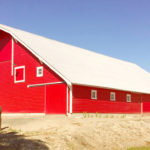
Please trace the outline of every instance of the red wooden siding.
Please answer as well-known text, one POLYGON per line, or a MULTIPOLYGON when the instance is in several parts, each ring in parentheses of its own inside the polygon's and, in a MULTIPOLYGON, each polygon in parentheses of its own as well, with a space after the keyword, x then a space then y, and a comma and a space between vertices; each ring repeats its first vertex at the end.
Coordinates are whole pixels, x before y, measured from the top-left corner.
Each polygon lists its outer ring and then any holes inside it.
POLYGON ((1 31, 0 32, 0 62, 7 61, 11 59, 11 36, 1 31))
POLYGON ((142 95, 143 105, 143 112, 146 113, 150 113, 150 95, 148 94, 144 94, 142 95))
POLYGON ((44 96, 44 91, 43 87, 31 88, 27 88, 25 83, 20 83, 14 84, 14 79, 15 78, 11 77, 11 72, 10 67, 11 63, 10 62, 6 62, 4 63, 0 63, 0 68, 3 70, 0 75, 1 80, 0 81, 0 106, 2 107, 2 111, 5 112, 42 112, 44 107, 44 102, 43 104, 44 96))
POLYGON ((47 85, 46 88, 46 112, 47 114, 51 113, 56 114, 66 114, 66 110, 67 102, 66 104, 67 91, 66 84, 55 84, 53 85, 47 85))
POLYGON ((104 113, 140 113, 141 111, 141 95, 136 93, 127 92, 123 91, 106 89, 102 88, 95 88, 83 86, 74 85, 73 88, 73 111, 74 113, 78 112, 89 112, 93 113, 97 112, 104 113), (91 97, 91 90, 97 90, 97 100, 92 100, 91 97), (110 92, 115 92, 116 94, 116 100, 114 101, 110 101, 110 92), (133 102, 126 102, 126 94, 131 94, 131 100, 133 102))
MULTIPOLYGON (((0 67, 1 71, 0 76, 0 106, 2 106, 3 113, 4 112, 8 112, 6 113, 14 112, 19 113, 17 112, 36 113, 34 112, 39 113, 44 112, 45 108, 45 87, 37 87, 27 88, 27 85, 32 84, 46 83, 53 82, 61 81, 63 80, 50 69, 45 65, 42 63, 34 56, 24 47, 18 42, 14 42, 14 67, 25 66, 25 82, 18 83, 14 83, 14 76, 11 76, 11 60, 9 55, 9 60, 3 59, 3 57, 6 58, 4 54, 2 58, 1 57, 0 67), (38 67, 39 66, 43 66, 43 70, 44 74, 43 77, 36 77, 36 67, 38 67)), ((1 51, 6 51, 10 53, 11 51, 11 46, 6 47, 5 45, 3 46, 4 43, 0 41, 0 47, 1 47, 5 48, 1 51)), ((5 43, 7 46, 9 41, 5 43)))

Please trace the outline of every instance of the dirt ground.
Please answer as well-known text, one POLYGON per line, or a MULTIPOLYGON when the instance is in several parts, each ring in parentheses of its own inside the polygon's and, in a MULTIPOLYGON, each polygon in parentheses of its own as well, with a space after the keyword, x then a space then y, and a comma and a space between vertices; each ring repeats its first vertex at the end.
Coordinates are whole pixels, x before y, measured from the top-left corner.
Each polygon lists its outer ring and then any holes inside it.
POLYGON ((115 115, 85 114, 78 115, 73 115, 69 117, 63 115, 59 115, 27 116, 2 116, 2 129, 0 136, 0 150, 36 150, 97 150, 125 150, 130 147, 150 145, 150 116, 146 116, 142 117, 139 115, 115 115))

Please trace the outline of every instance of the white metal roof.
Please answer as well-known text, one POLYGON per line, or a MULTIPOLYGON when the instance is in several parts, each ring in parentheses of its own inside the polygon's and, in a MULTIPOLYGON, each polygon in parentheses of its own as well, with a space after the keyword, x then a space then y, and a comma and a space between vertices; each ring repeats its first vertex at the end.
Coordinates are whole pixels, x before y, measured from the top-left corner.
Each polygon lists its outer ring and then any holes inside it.
POLYGON ((20 42, 25 46, 41 60, 45 63, 63 78, 69 84, 75 84, 93 86, 110 88, 124 90, 129 91, 146 93, 150 93, 150 77, 149 73, 135 64, 117 59, 99 54, 94 52, 77 47, 66 44, 37 35, 30 33, 17 29, 3 25, 0 25, 0 29, 5 31, 11 34, 14 38, 20 42))

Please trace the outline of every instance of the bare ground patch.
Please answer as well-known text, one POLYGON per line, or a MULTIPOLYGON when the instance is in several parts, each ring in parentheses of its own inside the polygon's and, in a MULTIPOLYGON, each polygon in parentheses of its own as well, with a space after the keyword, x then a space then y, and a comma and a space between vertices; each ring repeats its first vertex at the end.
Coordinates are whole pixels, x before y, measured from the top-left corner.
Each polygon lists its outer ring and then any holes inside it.
POLYGON ((150 116, 143 117, 137 116, 128 117, 126 116, 122 117, 109 115, 100 117, 95 116, 86 118, 75 117, 57 116, 41 116, 31 117, 33 116, 25 117, 3 117, 3 127, 10 127, 1 132, 0 139, 0 146, 4 146, 6 150, 10 147, 11 150, 13 150, 12 148, 19 144, 20 150, 22 145, 24 146, 24 150, 28 149, 29 150, 35 149, 48 150, 46 149, 55 150, 115 150, 124 150, 133 147, 146 146, 150 146, 150 116))

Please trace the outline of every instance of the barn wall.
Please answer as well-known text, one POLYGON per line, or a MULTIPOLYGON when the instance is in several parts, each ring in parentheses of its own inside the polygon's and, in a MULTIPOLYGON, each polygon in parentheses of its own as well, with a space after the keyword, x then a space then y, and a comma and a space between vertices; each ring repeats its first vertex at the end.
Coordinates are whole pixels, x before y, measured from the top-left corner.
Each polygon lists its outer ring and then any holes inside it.
MULTIPOLYGON (((63 80, 45 65, 43 64, 35 57, 24 47, 18 42, 14 41, 14 67, 23 66, 25 66, 25 82, 18 83, 14 83, 14 76, 11 76, 11 63, 10 56, 9 56, 9 60, 7 61, 3 58, 8 58, 8 57, 1 57, 0 68, 2 70, 0 76, 0 106, 2 106, 2 108, 3 112, 8 113, 17 112, 25 112, 29 113, 32 112, 32 113, 36 112, 41 113, 45 111, 45 86, 41 87, 27 88, 28 83, 29 84, 37 84, 41 83, 54 82, 61 81, 63 80), (44 76, 42 77, 36 77, 36 67, 38 67, 39 66, 43 66, 44 68, 44 76)), ((3 51, 10 52, 11 52, 11 46, 2 46, 4 42, 0 42, 0 47, 4 47, 3 51)), ((7 42, 4 44, 9 45, 7 42)))
POLYGON ((46 94, 47 92, 46 97, 46 113, 49 114, 49 113, 52 114, 66 114, 67 104, 67 100, 66 102, 67 96, 67 91, 66 93, 67 85, 64 83, 62 84, 46 85, 46 94))
POLYGON ((140 113, 141 111, 141 94, 128 92, 116 90, 113 90, 101 88, 88 87, 84 86, 74 85, 73 88, 73 111, 74 113, 85 112, 89 112, 93 113, 97 112, 102 113, 140 113), (95 100, 91 99, 91 90, 97 90, 97 100, 95 100), (110 101, 110 92, 115 92, 116 94, 116 101, 110 101), (132 102, 126 102, 126 94, 131 94, 132 100, 132 102))
POLYGON ((0 31, 0 62, 9 61, 11 58, 11 36, 9 35, 4 32, 0 31))
POLYGON ((142 94, 143 108, 143 112, 146 113, 150 113, 150 94, 142 94))

